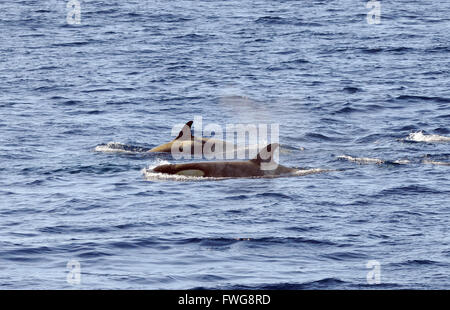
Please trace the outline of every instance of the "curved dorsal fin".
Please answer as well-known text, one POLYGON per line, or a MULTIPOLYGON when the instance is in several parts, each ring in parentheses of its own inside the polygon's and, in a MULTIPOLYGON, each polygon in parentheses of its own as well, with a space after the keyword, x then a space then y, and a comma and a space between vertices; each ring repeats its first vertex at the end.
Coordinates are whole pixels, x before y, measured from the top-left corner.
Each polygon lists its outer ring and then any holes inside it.
POLYGON ((279 148, 279 144, 277 143, 272 143, 263 148, 255 158, 251 160, 254 163, 261 165, 261 163, 269 163, 273 162, 273 159, 275 151, 279 148))
POLYGON ((191 121, 187 122, 183 127, 176 138, 174 139, 176 140, 180 139, 181 140, 191 140, 193 137, 191 131, 191 127, 193 123, 192 119, 191 121))

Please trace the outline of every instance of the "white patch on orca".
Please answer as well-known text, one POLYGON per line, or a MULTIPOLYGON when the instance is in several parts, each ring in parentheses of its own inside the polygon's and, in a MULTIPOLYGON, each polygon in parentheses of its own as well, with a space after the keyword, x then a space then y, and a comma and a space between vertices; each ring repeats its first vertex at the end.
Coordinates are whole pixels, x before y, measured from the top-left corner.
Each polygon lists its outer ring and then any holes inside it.
POLYGON ((193 175, 173 174, 169 174, 157 172, 156 173, 153 169, 161 165, 171 164, 166 160, 158 159, 148 167, 141 170, 144 176, 147 181, 199 181, 214 180, 218 180, 222 178, 217 178, 198 176, 193 175))
POLYGON ((142 169, 142 172, 144 176, 147 181, 176 181, 180 182, 193 181, 199 181, 220 180, 225 178, 202 177, 198 176, 190 176, 175 174, 168 174, 156 172, 152 169, 155 167, 151 168, 146 168, 142 169))
POLYGON ((396 160, 392 162, 392 163, 396 164, 401 164, 399 165, 404 164, 408 164, 411 162, 408 160, 396 160))

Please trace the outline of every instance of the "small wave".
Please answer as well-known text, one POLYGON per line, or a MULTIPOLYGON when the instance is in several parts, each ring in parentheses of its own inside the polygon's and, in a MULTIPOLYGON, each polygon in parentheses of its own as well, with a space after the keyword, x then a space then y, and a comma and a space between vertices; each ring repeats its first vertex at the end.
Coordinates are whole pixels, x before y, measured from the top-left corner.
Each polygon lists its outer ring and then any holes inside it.
POLYGON ((367 256, 365 254, 354 252, 334 252, 336 253, 332 253, 321 255, 321 256, 328 259, 340 261, 345 261, 353 259, 366 259, 367 256))
POLYGON ((189 238, 176 240, 172 240, 180 244, 196 244, 202 246, 227 246, 236 243, 240 242, 244 242, 249 245, 270 245, 279 244, 283 245, 286 244, 291 245, 298 244, 296 245, 317 246, 333 246, 337 245, 333 242, 328 240, 311 239, 300 237, 265 237, 257 238, 243 237, 227 238, 224 237, 220 238, 189 238))
POLYGON ((412 259, 414 260, 410 260, 389 264, 392 266, 399 266, 404 267, 408 266, 415 267, 413 266, 432 265, 446 265, 440 262, 426 259, 412 259))
POLYGON ((426 142, 430 143, 435 142, 450 142, 450 137, 432 134, 430 135, 423 134, 423 130, 418 132, 408 134, 410 135, 404 140, 408 141, 419 142, 426 142))
POLYGON ((432 97, 426 96, 408 95, 401 95, 395 98, 398 100, 405 101, 416 101, 420 102, 427 101, 433 101, 439 103, 449 103, 450 101, 450 99, 449 98, 441 97, 432 97))
POLYGON ((413 184, 414 185, 402 186, 398 186, 385 189, 379 192, 376 196, 380 197, 384 197, 394 195, 413 195, 434 194, 441 194, 442 192, 426 186, 413 184))
POLYGON ((77 257, 88 259, 98 258, 101 257, 105 256, 109 256, 113 255, 113 254, 105 252, 92 250, 88 250, 90 251, 83 252, 78 254, 77 257))
POLYGON ((285 19, 281 17, 275 16, 262 16, 264 17, 260 17, 254 22, 258 23, 269 24, 285 24, 289 22, 285 19))
POLYGON ((337 114, 344 114, 349 113, 360 112, 362 111, 351 107, 345 107, 335 112, 337 114))
POLYGON ((308 133, 304 136, 313 140, 321 141, 331 141, 334 139, 322 134, 316 133, 308 133))
POLYGON ((215 37, 214 35, 207 35, 192 33, 184 35, 176 36, 175 39, 182 40, 186 40, 194 42, 206 42, 215 37))
POLYGON ((102 41, 92 40, 90 41, 80 41, 72 42, 58 43, 52 44, 52 47, 65 47, 82 46, 87 45, 91 43, 98 43, 102 41))
POLYGON ((362 92, 362 89, 357 87, 353 87, 349 86, 350 87, 345 87, 342 89, 343 91, 351 94, 359 92, 362 92))
POLYGON ((301 58, 297 58, 295 59, 291 59, 293 60, 283 62, 283 64, 304 64, 309 63, 309 61, 305 59, 301 58))
POLYGON ((389 53, 397 53, 402 54, 405 52, 411 51, 415 49, 407 47, 394 47, 380 48, 382 47, 376 48, 369 48, 365 47, 360 49, 363 53, 371 54, 384 53, 384 52, 389 53))
POLYGON ((110 143, 98 145, 94 149, 94 151, 98 152, 113 153, 126 153, 131 154, 147 152, 147 151, 151 149, 142 147, 128 145, 117 142, 108 142, 110 143))
MULTIPOLYGON (((234 285, 229 287, 225 287, 225 289, 237 290, 254 290, 252 289, 261 290, 297 290, 320 289, 331 289, 342 288, 350 284, 350 283, 337 278, 325 278, 314 281, 312 281, 301 283, 274 283, 255 285, 234 285)), ((222 286, 221 289, 224 289, 222 286)))

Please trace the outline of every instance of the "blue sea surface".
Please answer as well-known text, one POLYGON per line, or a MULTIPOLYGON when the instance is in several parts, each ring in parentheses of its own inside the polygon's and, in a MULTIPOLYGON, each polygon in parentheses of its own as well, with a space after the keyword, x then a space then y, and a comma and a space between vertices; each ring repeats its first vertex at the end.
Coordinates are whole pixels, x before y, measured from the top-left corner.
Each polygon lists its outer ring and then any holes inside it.
POLYGON ((330 0, 287 1, 247 0, 170 1, 142 0, 81 1, 81 24, 68 24, 66 0, 7 0, 0 3, 0 289, 446 289, 450 289, 450 143, 444 139, 450 136, 450 1, 381 0, 380 24, 368 24, 366 1, 330 0), (176 162, 167 154, 141 152, 170 140, 173 125, 183 123, 201 115, 204 124, 280 124, 281 163, 289 167, 330 169, 335 171, 288 178, 211 180, 201 181, 148 180, 142 170, 163 161, 176 162), (138 152, 97 152, 96 147, 112 142, 138 152), (370 281, 372 260, 380 265, 378 285, 370 281), (72 281, 71 260, 79 263, 80 284, 72 281))

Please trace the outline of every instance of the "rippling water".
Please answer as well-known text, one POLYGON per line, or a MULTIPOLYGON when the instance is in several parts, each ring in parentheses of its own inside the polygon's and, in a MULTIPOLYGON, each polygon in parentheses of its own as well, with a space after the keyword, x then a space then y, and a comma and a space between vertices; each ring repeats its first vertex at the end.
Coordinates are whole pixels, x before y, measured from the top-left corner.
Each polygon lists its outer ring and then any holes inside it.
POLYGON ((367 24, 365 1, 179 1, 81 1, 81 25, 66 24, 66 0, 0 2, 0 206, 0 288, 74 288, 66 279, 68 261, 75 260, 81 264, 81 284, 75 288, 166 289, 205 288, 324 289, 371 288, 449 289, 450 278, 449 195, 450 134, 449 47, 450 2, 382 0, 381 25, 367 24), (205 123, 280 123, 280 142, 287 151, 281 154, 282 165, 312 169, 329 169, 338 171, 287 178, 184 182, 146 179, 142 170, 163 161, 174 161, 168 156, 141 152, 169 140, 172 126, 201 115, 205 123), (382 266, 379 286, 367 285, 367 261, 376 260, 382 266), (96 146, 116 142, 134 152, 95 152, 96 146))

